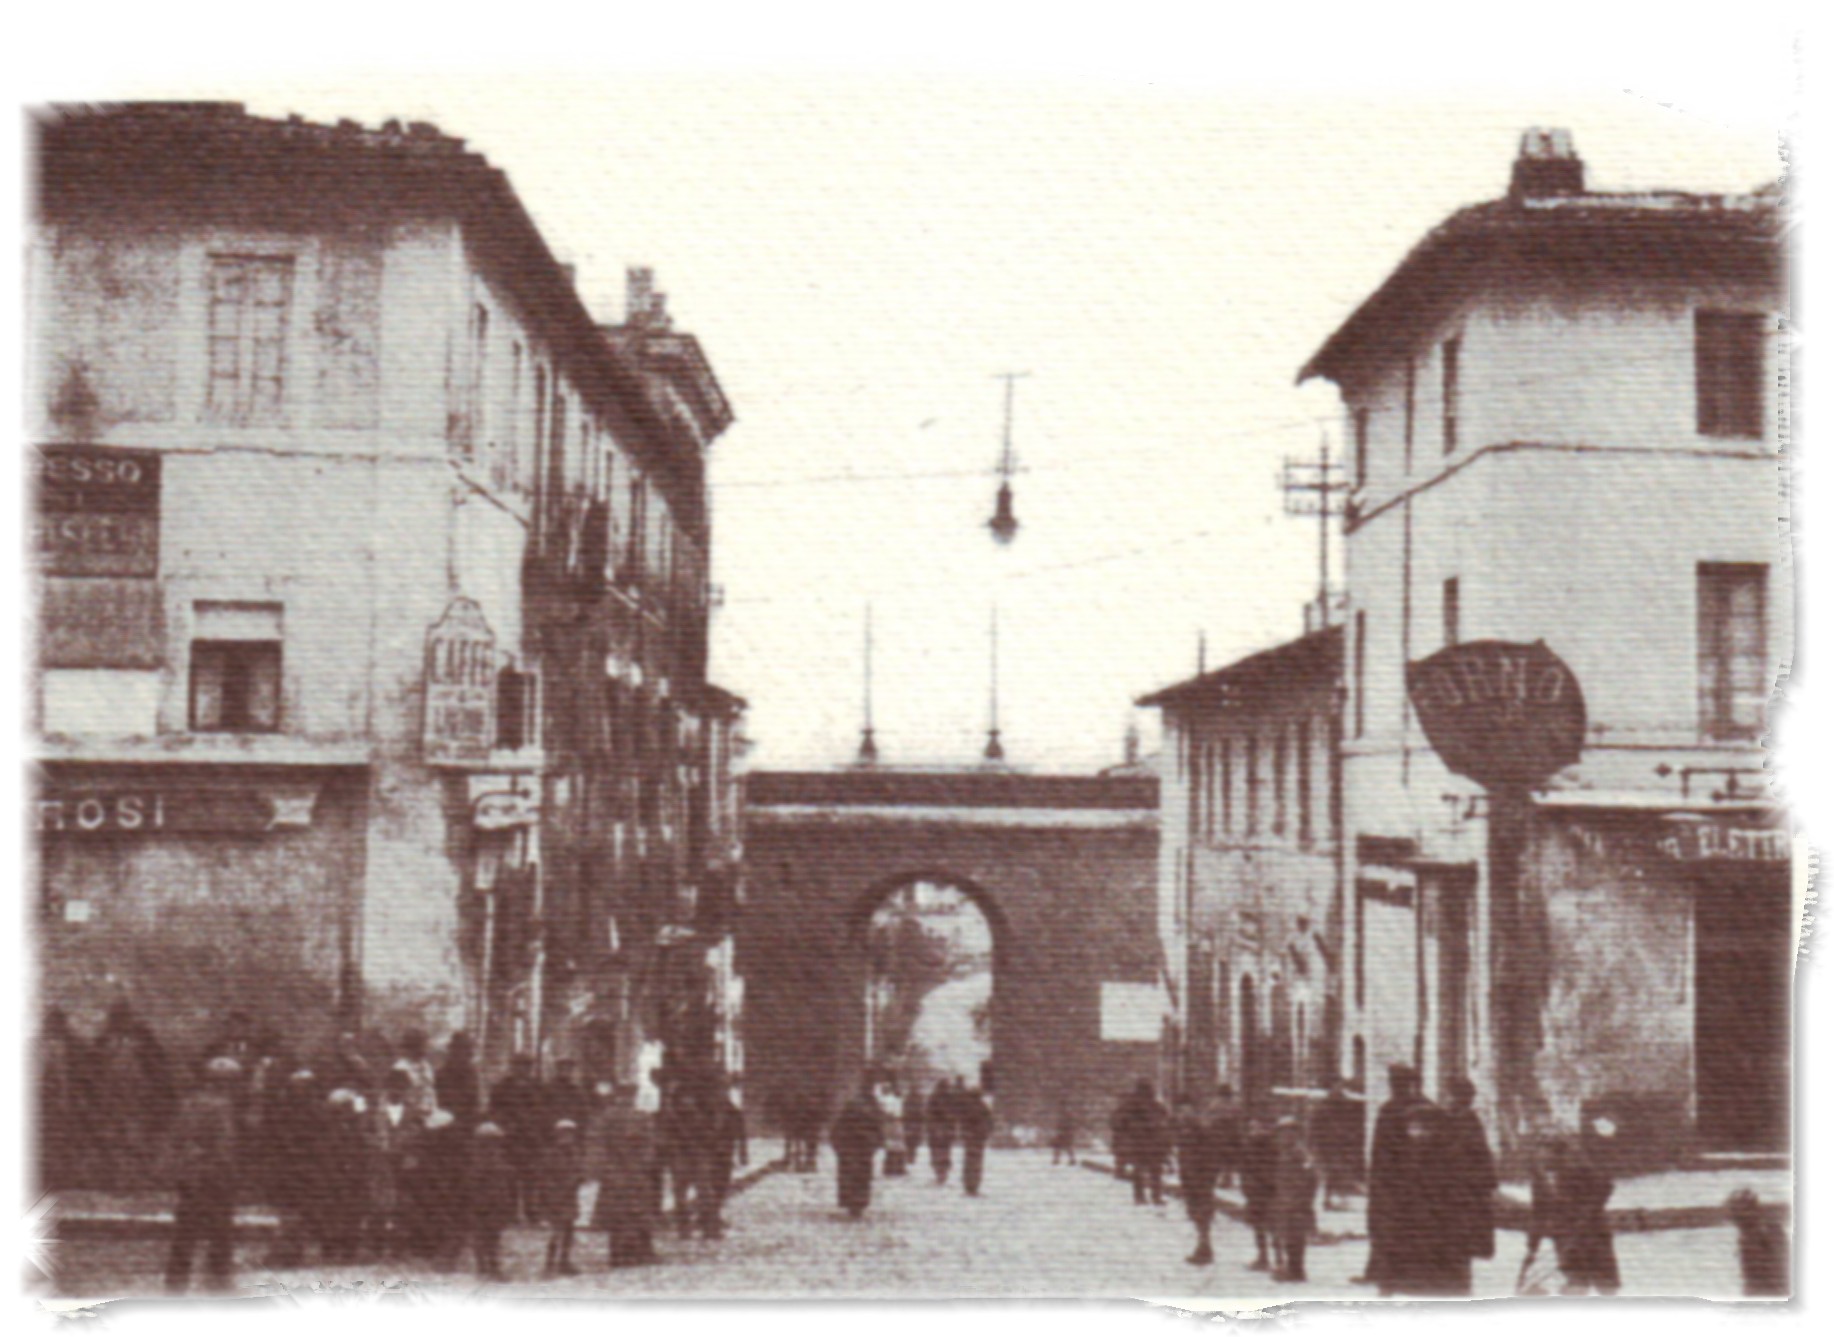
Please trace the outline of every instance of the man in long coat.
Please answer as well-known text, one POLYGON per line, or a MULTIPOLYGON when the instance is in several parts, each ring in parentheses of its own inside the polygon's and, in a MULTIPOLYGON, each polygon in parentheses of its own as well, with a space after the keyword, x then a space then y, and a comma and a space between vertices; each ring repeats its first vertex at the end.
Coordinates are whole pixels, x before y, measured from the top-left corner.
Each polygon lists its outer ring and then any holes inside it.
POLYGON ((1326 1096, 1311 1114, 1311 1143, 1323 1175, 1326 1208, 1338 1207, 1362 1177, 1364 1117, 1362 1104, 1350 1096, 1343 1079, 1334 1079, 1326 1096))
POLYGON ((1117 1117, 1116 1141, 1124 1144, 1133 1168, 1134 1201, 1136 1205, 1163 1205, 1163 1168, 1172 1148, 1170 1115, 1156 1097, 1151 1081, 1140 1079, 1117 1117))
POLYGON ((504 1138, 503 1151, 509 1162, 515 1186, 517 1216, 531 1217, 535 1165, 548 1131, 542 1087, 536 1075, 533 1056, 519 1053, 512 1057, 510 1073, 491 1090, 489 1119, 498 1126, 504 1138))
POLYGON ((618 1084, 607 1101, 595 1109, 588 1124, 587 1173, 597 1179, 598 1191, 590 1228, 607 1232, 607 1264, 611 1269, 655 1262, 654 1233, 659 1201, 659 1184, 651 1117, 635 1108, 636 1086, 628 1083, 618 1084))
POLYGON ((214 1290, 229 1286, 233 1264, 233 1218, 239 1181, 239 1156, 235 1093, 243 1078, 239 1063, 221 1056, 207 1064, 204 1087, 185 1097, 171 1130, 171 1167, 177 1202, 164 1282, 169 1294, 182 1294, 189 1286, 194 1256, 200 1243, 204 1246, 206 1279, 214 1290))
POLYGON ((926 1135, 930 1152, 930 1164, 938 1186, 947 1181, 951 1168, 953 1143, 956 1135, 956 1117, 954 1093, 946 1079, 939 1079, 932 1091, 926 1104, 924 1118, 926 1135))
POLYGON ((1469 1261, 1456 1212, 1460 1189, 1459 1168, 1454 1162, 1449 1120, 1446 1111, 1428 1101, 1419 1101, 1405 1112, 1401 1145, 1395 1156, 1397 1174, 1386 1209, 1389 1237, 1384 1247, 1384 1270, 1380 1283, 1384 1295, 1444 1296, 1470 1292, 1469 1261))
POLYGON ((1179 1177, 1187 1213, 1196 1231, 1196 1247, 1186 1261, 1196 1267, 1214 1262, 1211 1238, 1212 1226, 1216 1210, 1215 1189, 1223 1161, 1222 1131, 1219 1108, 1199 1109, 1186 1097, 1181 1100, 1175 1130, 1179 1177))
POLYGON ((839 1205, 854 1219, 860 1218, 871 1201, 874 1157, 883 1142, 880 1113, 868 1082, 856 1097, 843 1108, 830 1129, 830 1139, 838 1158, 837 1187, 839 1205))
POLYGON ((1494 1159, 1483 1123, 1474 1106, 1476 1091, 1470 1080, 1460 1077, 1449 1081, 1450 1107, 1446 1115, 1448 1202, 1449 1225, 1457 1246, 1458 1294, 1470 1294, 1472 1260, 1495 1256, 1494 1197, 1498 1182, 1494 1159))
POLYGON ((969 1196, 979 1196, 983 1175, 985 1152, 993 1128, 993 1114, 979 1087, 957 1093, 956 1113, 963 1151, 962 1180, 965 1193, 969 1196))
POLYGON ((1397 1063, 1388 1070, 1390 1096, 1378 1112, 1371 1143, 1367 1177, 1368 1195, 1366 1213, 1369 1253, 1362 1277, 1353 1279, 1382 1287, 1388 1283, 1388 1252, 1396 1243, 1398 1214, 1411 1163, 1407 1139, 1407 1114, 1422 1102, 1418 1074, 1411 1068, 1397 1063))

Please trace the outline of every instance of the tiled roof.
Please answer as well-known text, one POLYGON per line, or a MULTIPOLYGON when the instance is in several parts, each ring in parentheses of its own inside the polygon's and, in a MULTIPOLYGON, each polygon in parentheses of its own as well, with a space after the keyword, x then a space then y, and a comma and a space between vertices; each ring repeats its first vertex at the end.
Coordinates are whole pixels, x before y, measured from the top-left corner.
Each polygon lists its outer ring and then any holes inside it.
POLYGON ((1538 197, 1508 197, 1458 210, 1419 241, 1382 285, 1368 297, 1301 368, 1299 382, 1318 376, 1338 380, 1366 347, 1391 348, 1419 311, 1456 290, 1493 260, 1508 260, 1522 276, 1579 262, 1625 274, 1673 272, 1734 273, 1773 278, 1781 272, 1781 190, 1767 187, 1745 195, 1708 195, 1669 191, 1576 193, 1538 197))

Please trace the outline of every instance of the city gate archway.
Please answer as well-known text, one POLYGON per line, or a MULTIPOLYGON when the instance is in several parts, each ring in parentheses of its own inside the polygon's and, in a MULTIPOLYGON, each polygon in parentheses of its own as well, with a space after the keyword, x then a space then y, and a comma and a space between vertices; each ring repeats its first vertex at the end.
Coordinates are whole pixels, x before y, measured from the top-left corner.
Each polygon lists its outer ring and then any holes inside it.
MULTIPOLYGON (((1157 1008, 1146 1006, 1162 986, 1156 925, 1157 781, 1153 777, 1029 775, 997 770, 911 770, 867 767, 833 772, 755 772, 747 779, 747 895, 737 933, 738 966, 745 979, 746 1098, 755 1119, 774 1126, 800 1100, 831 1112, 860 1081, 873 1057, 868 987, 874 973, 872 930, 888 906, 907 894, 960 898, 986 922, 991 985, 984 1017, 998 1125, 1047 1136, 1067 1107, 1084 1135, 1105 1130, 1108 1110, 1125 1086, 1157 1070, 1157 1008)), ((925 1070, 897 1073, 907 1083, 925 1080, 925 1070)))

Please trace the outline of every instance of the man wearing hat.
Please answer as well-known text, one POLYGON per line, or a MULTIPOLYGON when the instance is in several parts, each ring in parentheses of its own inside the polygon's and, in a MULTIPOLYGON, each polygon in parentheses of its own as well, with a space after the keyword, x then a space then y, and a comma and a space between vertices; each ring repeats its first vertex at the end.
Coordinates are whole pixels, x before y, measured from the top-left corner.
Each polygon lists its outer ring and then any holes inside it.
POLYGON ((233 1265, 233 1218, 238 1186, 237 1094, 242 1082, 242 1065, 223 1055, 206 1064, 204 1086, 185 1097, 173 1125, 171 1141, 172 1178, 178 1195, 165 1275, 166 1292, 180 1295, 188 1289, 194 1256, 200 1241, 204 1247, 206 1276, 212 1289, 226 1289, 230 1284, 233 1265))
POLYGON ((1404 1242, 1397 1238, 1407 1202, 1416 1189, 1408 1181, 1411 1159, 1407 1126, 1409 1113, 1424 1103, 1418 1075, 1413 1068, 1398 1063, 1387 1069, 1391 1097, 1380 1107, 1373 1131, 1367 1174, 1367 1229, 1370 1253, 1362 1276, 1353 1280, 1375 1285, 1386 1294, 1390 1287, 1389 1252, 1404 1242))

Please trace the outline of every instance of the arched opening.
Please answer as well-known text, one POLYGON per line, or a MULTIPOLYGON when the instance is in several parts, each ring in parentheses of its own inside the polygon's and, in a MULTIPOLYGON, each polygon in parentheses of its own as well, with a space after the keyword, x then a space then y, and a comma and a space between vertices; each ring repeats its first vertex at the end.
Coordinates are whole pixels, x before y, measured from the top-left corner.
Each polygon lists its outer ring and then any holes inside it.
POLYGON ((941 1079, 959 1077, 971 1085, 989 1083, 993 1064, 995 943, 994 924, 970 892, 941 878, 923 877, 896 886, 876 902, 866 922, 865 1055, 870 1071, 906 1091, 925 1090, 941 1079))

